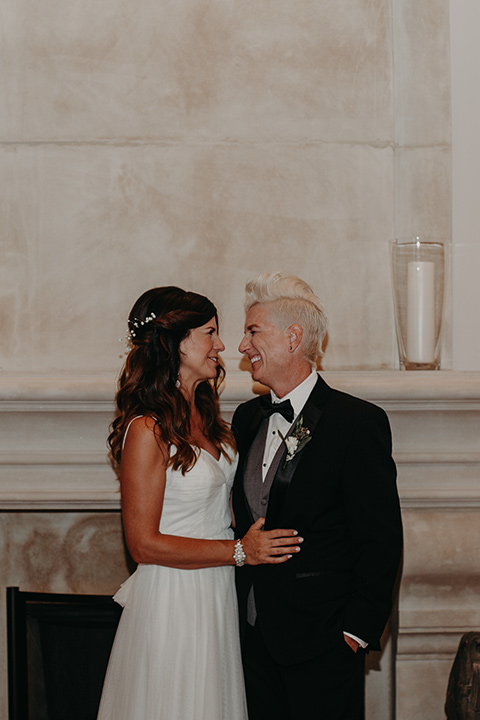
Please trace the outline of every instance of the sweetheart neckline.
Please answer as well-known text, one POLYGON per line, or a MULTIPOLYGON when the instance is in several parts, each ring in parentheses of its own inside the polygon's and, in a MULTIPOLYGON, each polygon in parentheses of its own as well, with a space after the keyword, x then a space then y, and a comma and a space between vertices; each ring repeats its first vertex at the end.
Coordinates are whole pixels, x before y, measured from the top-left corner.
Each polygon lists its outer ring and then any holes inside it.
POLYGON ((219 458, 218 459, 214 457, 214 455, 204 448, 199 446, 196 446, 199 448, 200 452, 203 452, 210 456, 216 463, 220 463, 220 461, 222 457, 222 453, 219 454, 219 458))

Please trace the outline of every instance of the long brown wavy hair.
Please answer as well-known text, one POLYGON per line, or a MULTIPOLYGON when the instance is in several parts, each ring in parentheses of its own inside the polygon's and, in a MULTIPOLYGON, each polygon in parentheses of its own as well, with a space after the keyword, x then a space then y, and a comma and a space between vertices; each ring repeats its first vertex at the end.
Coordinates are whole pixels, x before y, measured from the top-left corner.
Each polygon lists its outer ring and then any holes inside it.
MULTIPOLYGON (((190 408, 182 392, 176 386, 181 360, 179 346, 192 329, 205 325, 214 317, 218 323, 218 313, 212 302, 204 296, 172 286, 151 289, 141 295, 132 308, 128 322, 131 348, 120 376, 116 398, 117 411, 108 440, 112 463, 118 473, 120 467, 123 441, 128 424, 136 415, 150 416, 156 421, 155 431, 157 442, 166 445, 166 464, 176 470, 180 469, 184 473, 193 467, 197 458, 190 432, 190 408), (170 455, 172 445, 176 451, 170 455)), ((231 462, 226 446, 234 449, 235 444, 232 432, 220 415, 218 395, 218 388, 224 378, 225 371, 219 362, 216 379, 199 382, 195 392, 195 404, 203 421, 205 437, 231 462)))

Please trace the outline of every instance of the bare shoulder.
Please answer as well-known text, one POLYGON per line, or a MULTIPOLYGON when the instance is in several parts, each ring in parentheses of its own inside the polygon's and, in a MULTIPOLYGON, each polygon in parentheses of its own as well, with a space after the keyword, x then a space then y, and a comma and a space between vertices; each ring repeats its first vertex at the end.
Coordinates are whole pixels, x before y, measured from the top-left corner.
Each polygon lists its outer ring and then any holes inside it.
POLYGON ((142 453, 147 453, 150 455, 159 453, 163 455, 165 449, 165 445, 162 441, 161 436, 158 430, 156 420, 150 416, 140 416, 133 419, 127 429, 125 438, 123 455, 142 453))
POLYGON ((130 433, 136 434, 140 434, 145 432, 150 433, 154 432, 156 421, 153 417, 144 415, 146 416, 141 415, 136 417, 131 420, 128 426, 127 438, 130 433))

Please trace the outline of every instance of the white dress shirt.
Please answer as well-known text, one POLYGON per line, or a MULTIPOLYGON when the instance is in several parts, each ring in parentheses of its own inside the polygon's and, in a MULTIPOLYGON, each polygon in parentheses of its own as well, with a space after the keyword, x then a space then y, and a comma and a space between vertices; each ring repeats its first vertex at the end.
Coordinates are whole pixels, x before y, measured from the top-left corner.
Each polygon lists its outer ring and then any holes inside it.
MULTIPOLYGON (((279 413, 274 413, 269 418, 265 447, 262 466, 262 477, 264 482, 271 463, 279 447, 289 432, 292 424, 279 413)), ((290 392, 282 398, 278 398, 272 390, 271 393, 271 399, 274 404, 286 400, 290 400, 294 413, 294 423, 300 413, 312 391, 316 383, 318 375, 316 371, 312 369, 311 374, 301 383, 290 392)))

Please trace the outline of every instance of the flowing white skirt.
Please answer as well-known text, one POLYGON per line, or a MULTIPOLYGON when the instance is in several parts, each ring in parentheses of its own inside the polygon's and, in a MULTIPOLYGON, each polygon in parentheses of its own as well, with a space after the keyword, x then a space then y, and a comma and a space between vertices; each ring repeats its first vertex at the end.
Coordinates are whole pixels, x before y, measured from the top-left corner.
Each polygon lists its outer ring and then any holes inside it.
POLYGON ((238 634, 237 601, 234 586, 233 567, 225 567, 184 570, 153 565, 140 565, 134 574, 122 585, 115 598, 124 608, 111 654, 99 712, 98 720, 246 720, 247 716, 238 634))

